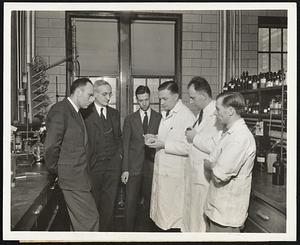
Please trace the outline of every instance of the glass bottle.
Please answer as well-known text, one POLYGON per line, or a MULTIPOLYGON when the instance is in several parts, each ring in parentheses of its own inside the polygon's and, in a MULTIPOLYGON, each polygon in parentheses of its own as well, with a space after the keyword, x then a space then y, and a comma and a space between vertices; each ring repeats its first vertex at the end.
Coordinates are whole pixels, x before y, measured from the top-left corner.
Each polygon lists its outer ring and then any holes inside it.
POLYGON ((252 82, 252 78, 250 75, 248 78, 247 88, 248 90, 252 90, 253 88, 252 82))
POLYGON ((227 92, 228 90, 228 82, 226 81, 223 88, 223 92, 227 92))
POLYGON ((264 171, 266 170, 266 158, 264 150, 262 148, 258 148, 257 150, 256 159, 257 169, 263 172, 264 171))
POLYGON ((254 76, 252 85, 252 89, 257 89, 258 87, 257 81, 257 77, 255 76, 254 76))
POLYGON ((260 86, 257 87, 264 88, 266 87, 266 78, 265 74, 261 74, 260 81, 260 86))
POLYGON ((277 160, 273 163, 273 167, 272 184, 275 185, 284 185, 284 166, 282 162, 281 161, 281 157, 279 153, 277 156, 277 160))

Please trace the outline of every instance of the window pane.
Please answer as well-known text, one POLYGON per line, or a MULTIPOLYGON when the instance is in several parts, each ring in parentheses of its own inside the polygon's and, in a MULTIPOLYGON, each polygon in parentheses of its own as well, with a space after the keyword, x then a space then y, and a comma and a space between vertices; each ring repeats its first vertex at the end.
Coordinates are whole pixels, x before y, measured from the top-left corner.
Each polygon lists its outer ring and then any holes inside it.
POLYGON ((284 71, 287 71, 287 54, 283 54, 283 67, 284 71))
POLYGON ((150 102, 151 103, 158 103, 159 101, 158 96, 158 92, 159 80, 158 78, 156 79, 147 79, 147 85, 149 88, 151 93, 150 102))
POLYGON ((258 54, 258 70, 259 74, 261 72, 268 72, 269 70, 269 65, 268 56, 269 58, 268 54, 258 54))
POLYGON ((259 28, 259 49, 257 50, 262 51, 269 51, 269 28, 259 28))
POLYGON ((80 76, 94 76, 113 75, 117 75, 119 70, 118 59, 118 25, 117 20, 89 19, 87 18, 76 18, 76 39, 78 54, 79 55, 78 60, 80 63, 80 76))
POLYGON ((276 72, 281 69, 281 54, 271 54, 271 70, 272 72, 276 72))
POLYGON ((271 31, 271 51, 281 51, 281 29, 276 29, 272 28, 271 31))
POLYGON ((287 29, 283 29, 283 51, 287 51, 287 29))
POLYGON ((175 22, 157 21, 135 21, 131 26, 131 33, 132 55, 131 53, 132 61, 132 71, 134 75, 171 75, 175 74, 175 61, 174 44, 175 22))

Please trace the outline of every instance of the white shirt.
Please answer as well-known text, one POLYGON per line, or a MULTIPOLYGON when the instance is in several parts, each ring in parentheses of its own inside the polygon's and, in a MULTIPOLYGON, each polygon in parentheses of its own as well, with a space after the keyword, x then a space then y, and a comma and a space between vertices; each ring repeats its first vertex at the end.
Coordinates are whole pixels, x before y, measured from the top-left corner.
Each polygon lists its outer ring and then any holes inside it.
POLYGON ((71 99, 70 97, 66 98, 68 99, 78 114, 79 109, 74 103, 71 99))
POLYGON ((216 164, 212 171, 214 176, 221 180, 219 184, 212 180, 210 182, 205 209, 205 214, 213 221, 224 226, 239 227, 243 225, 247 217, 251 187, 252 173, 256 151, 256 147, 254 138, 252 134, 249 130, 243 118, 241 118, 234 123, 220 138, 214 150, 210 155, 210 159, 215 159, 216 164))
MULTIPOLYGON (((221 127, 216 120, 215 112, 216 110, 216 102, 217 101, 213 100, 203 109, 203 114, 201 123, 197 127, 197 124, 195 128, 197 132, 193 140, 193 145, 199 150, 204 153, 205 153, 209 154, 216 146, 215 137, 220 129, 221 131, 221 127)), ((199 115, 198 113, 197 118, 198 120, 199 115)))
POLYGON ((101 115, 101 110, 103 107, 103 114, 106 119, 107 117, 107 110, 106 106, 102 106, 97 104, 97 103, 94 102, 96 109, 100 117, 101 115))
MULTIPOLYGON (((141 118, 142 123, 143 121, 145 116, 145 111, 144 111, 141 109, 139 109, 140 114, 141 118)), ((151 113, 151 108, 149 107, 147 111, 146 112, 147 112, 148 120, 148 124, 149 124, 151 113)))

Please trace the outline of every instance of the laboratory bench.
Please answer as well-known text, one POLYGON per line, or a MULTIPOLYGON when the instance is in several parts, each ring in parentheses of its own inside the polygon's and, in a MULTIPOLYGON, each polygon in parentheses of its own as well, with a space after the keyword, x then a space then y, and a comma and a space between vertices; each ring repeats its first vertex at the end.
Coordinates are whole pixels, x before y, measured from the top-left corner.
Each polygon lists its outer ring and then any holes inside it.
POLYGON ((33 164, 22 165, 18 166, 18 162, 17 165, 14 184, 11 184, 11 231, 69 231, 69 220, 65 203, 63 198, 62 193, 54 179, 50 179, 46 168, 43 163, 39 164, 31 163, 33 164))
POLYGON ((244 232, 255 232, 259 233, 263 232, 270 233, 286 233, 286 184, 282 185, 272 185, 272 175, 265 172, 254 169, 252 179, 252 187, 249 208, 248 213, 248 217, 245 223, 245 228, 244 232))

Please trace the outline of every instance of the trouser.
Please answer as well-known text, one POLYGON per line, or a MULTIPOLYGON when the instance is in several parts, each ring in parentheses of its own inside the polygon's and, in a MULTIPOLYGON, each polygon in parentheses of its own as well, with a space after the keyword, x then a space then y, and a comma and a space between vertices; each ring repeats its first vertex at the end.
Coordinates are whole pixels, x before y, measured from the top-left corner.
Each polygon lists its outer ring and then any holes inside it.
POLYGON ((90 191, 64 190, 62 190, 67 208, 71 223, 71 231, 99 231, 99 218, 97 208, 93 197, 90 191))
POLYGON ((137 231, 135 226, 137 217, 136 216, 138 205, 142 198, 144 201, 144 212, 146 216, 145 219, 150 219, 150 201, 151 197, 152 179, 152 173, 143 173, 145 174, 133 175, 129 175, 128 181, 126 185, 126 231, 137 231))
POLYGON ((218 232, 235 233, 239 233, 240 231, 240 227, 233 227, 227 226, 223 226, 213 221, 208 218, 208 223, 207 232, 218 232))
POLYGON ((113 226, 114 212, 115 202, 117 194, 118 186, 120 179, 120 172, 113 170, 108 170, 106 171, 92 171, 91 175, 92 185, 92 192, 96 202, 97 207, 99 214, 99 221, 100 219, 99 227, 99 231, 113 231, 113 226))

